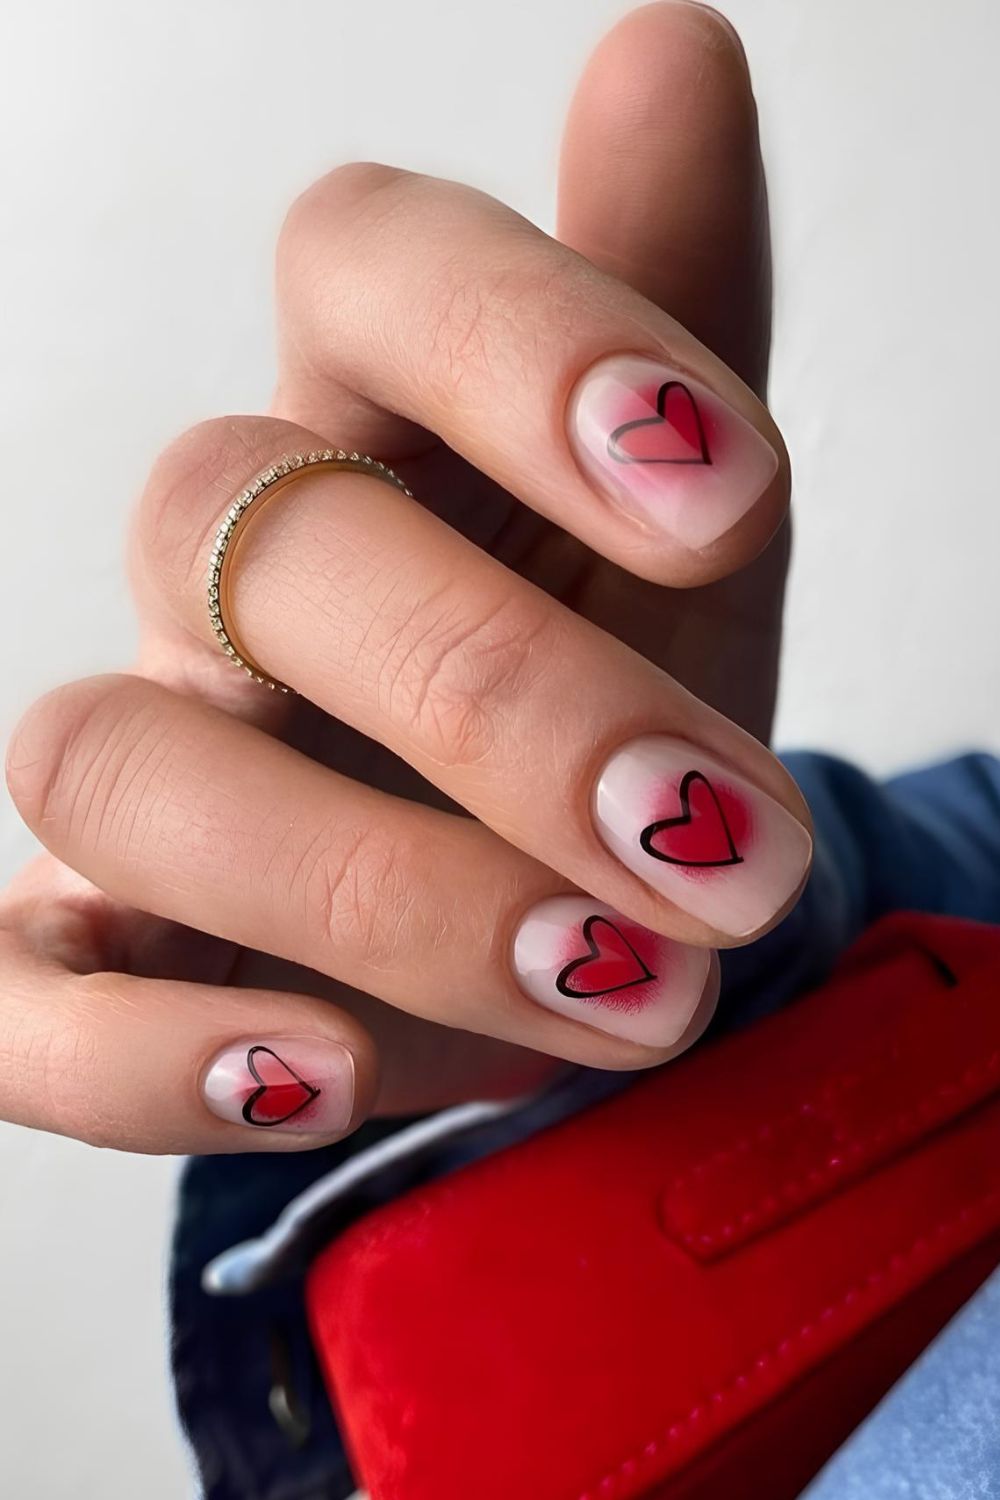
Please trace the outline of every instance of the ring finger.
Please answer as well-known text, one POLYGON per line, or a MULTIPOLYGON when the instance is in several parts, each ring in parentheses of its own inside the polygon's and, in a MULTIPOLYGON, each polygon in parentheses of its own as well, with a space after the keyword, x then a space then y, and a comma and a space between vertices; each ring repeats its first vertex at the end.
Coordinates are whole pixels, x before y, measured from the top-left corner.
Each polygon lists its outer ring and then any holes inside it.
POLYGON ((28 711, 12 742, 7 778, 22 817, 55 855, 115 898, 156 915, 317 970, 432 1021, 486 1034, 596 1067, 638 1067, 666 1059, 687 1045, 708 1020, 717 990, 717 969, 709 952, 673 943, 576 891, 474 821, 389 796, 336 774, 254 727, 201 702, 136 677, 96 678, 55 691, 28 711))

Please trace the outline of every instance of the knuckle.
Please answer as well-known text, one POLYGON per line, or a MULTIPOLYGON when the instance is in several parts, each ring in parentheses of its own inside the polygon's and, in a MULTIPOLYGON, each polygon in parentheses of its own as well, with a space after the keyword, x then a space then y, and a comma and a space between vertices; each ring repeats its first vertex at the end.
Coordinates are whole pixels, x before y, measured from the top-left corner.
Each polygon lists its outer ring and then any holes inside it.
POLYGON ((493 364, 490 335, 491 311, 496 309, 497 285, 490 286, 484 279, 470 278, 456 262, 450 261, 442 268, 437 294, 429 297, 426 305, 431 319, 425 342, 430 355, 428 366, 439 389, 439 399, 451 398, 467 384, 469 373, 489 371, 493 364))
POLYGON ((52 829, 59 844, 96 846, 109 840, 131 842, 137 831, 137 808, 168 747, 154 702, 136 678, 107 677, 86 680, 57 690, 35 704, 18 726, 8 756, 7 777, 12 796, 27 824, 42 837, 52 829))
POLYGON ((497 220, 488 256, 480 243, 475 254, 462 243, 440 258, 422 300, 425 322, 418 343, 431 356, 422 362, 422 378, 433 401, 440 403, 491 401, 496 384, 502 383, 515 392, 523 386, 535 390, 541 373, 551 363, 551 348, 579 326, 582 277, 566 274, 569 252, 554 244, 541 254, 532 238, 533 227, 516 219, 497 220))
POLYGON ((6 761, 6 780, 11 797, 26 823, 36 832, 52 817, 61 801, 67 776, 92 717, 98 711, 113 679, 104 678, 64 685, 49 692, 32 704, 15 727, 8 746, 6 761))
POLYGON ((150 995, 126 974, 102 971, 74 976, 60 1003, 54 1009, 37 1047, 39 1081, 53 1129, 98 1148, 146 1152, 181 1149, 185 1120, 178 1121, 182 1139, 152 1106, 159 1066, 148 1047, 162 1019, 150 1002, 150 995))
POLYGON ((102 1078, 108 1065, 101 1048, 100 1006, 88 981, 75 981, 72 995, 43 1019, 36 1011, 23 1014, 23 1036, 12 1039, 17 1056, 20 1088, 30 1096, 34 1115, 50 1129, 98 1147, 121 1145, 120 1130, 115 1131, 114 1110, 108 1103, 114 1097, 113 1080, 102 1078))
POLYGON ((580 294, 566 268, 579 258, 553 241, 541 252, 539 230, 494 198, 461 184, 370 161, 343 164, 311 186, 291 205, 279 236, 277 258, 280 322, 295 332, 286 339, 286 357, 307 369, 336 367, 341 374, 357 356, 345 351, 344 329, 367 348, 375 340, 387 341, 393 333, 387 322, 405 315, 407 335, 403 349, 393 348, 396 362, 411 361, 430 402, 455 399, 456 391, 483 392, 483 373, 501 362, 535 370, 544 362, 545 341, 555 320, 578 330, 580 294), (384 261, 409 290, 399 306, 380 298, 372 270, 384 261), (410 262, 419 261, 419 278, 398 262, 398 245, 403 240, 411 247, 410 262))
POLYGON ((328 244, 331 232, 352 224, 389 190, 416 179, 417 174, 375 161, 355 161, 341 164, 317 180, 294 200, 287 211, 278 239, 277 256, 279 279, 286 269, 300 266, 301 258, 318 242, 328 244))
POLYGON ((532 319, 535 279, 524 266, 490 266, 478 258, 472 271, 468 255, 458 252, 439 262, 423 304, 426 323, 420 343, 431 356, 426 361, 426 378, 433 400, 447 403, 484 389, 484 374, 495 380, 522 377, 526 356, 534 343, 537 318, 532 319), (519 358, 519 372, 498 372, 498 360, 507 360, 519 358), (495 338, 499 328, 508 330, 504 339, 495 338))
POLYGON ((363 830, 346 841, 317 840, 300 860, 291 887, 301 889, 306 928, 319 952, 333 953, 343 962, 372 971, 387 971, 396 967, 419 940, 413 929, 421 922, 417 896, 416 859, 403 838, 381 830, 363 830))
POLYGON ((506 595, 472 614, 465 599, 455 598, 449 589, 443 598, 426 600, 392 639, 380 672, 379 696, 390 719, 401 724, 418 741, 422 752, 441 765, 453 768, 481 764, 489 759, 510 722, 512 709, 521 703, 544 665, 553 616, 544 606, 506 595))
POLYGON ((416 175, 402 168, 371 160, 344 162, 322 176, 294 200, 288 212, 286 223, 304 217, 308 219, 316 208, 346 212, 351 212, 369 200, 373 195, 394 184, 411 179, 416 175))
POLYGON ((211 419, 194 426, 170 444, 156 460, 139 504, 134 531, 135 563, 140 579, 175 607, 181 601, 181 613, 186 613, 196 584, 202 581, 211 540, 224 509, 247 478, 280 451, 287 425, 267 418, 229 417, 211 419))

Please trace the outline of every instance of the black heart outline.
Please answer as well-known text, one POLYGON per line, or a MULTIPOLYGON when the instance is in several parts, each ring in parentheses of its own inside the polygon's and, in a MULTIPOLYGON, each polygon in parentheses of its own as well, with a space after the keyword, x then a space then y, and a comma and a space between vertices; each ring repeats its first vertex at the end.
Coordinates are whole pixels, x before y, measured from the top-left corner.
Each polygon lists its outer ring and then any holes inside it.
POLYGON ((314 1101, 321 1094, 321 1089, 313 1086, 300 1077, 295 1070, 275 1053, 271 1048, 261 1045, 255 1045, 249 1049, 246 1060, 246 1065, 249 1072, 259 1086, 245 1101, 242 1111, 243 1118, 246 1123, 259 1128, 268 1128, 286 1123, 314 1101), (254 1060, 257 1053, 267 1053, 306 1091, 308 1097, 285 1116, 271 1120, 262 1120, 254 1118, 254 1106, 273 1085, 266 1084, 257 1070, 254 1060))
POLYGON ((629 989, 655 980, 657 976, 651 970, 618 927, 607 918, 599 914, 592 914, 586 918, 582 925, 582 933, 588 945, 588 952, 570 961, 560 972, 555 981, 557 990, 569 999, 588 999, 629 989), (633 956, 639 967, 643 972, 641 977, 615 986, 589 991, 569 988, 568 981, 571 975, 582 966, 601 956, 600 945, 592 938, 593 927, 599 923, 610 928, 633 956))
POLYGON ((679 465, 712 464, 700 411, 692 393, 682 381, 668 380, 662 384, 658 391, 656 401, 657 416, 632 420, 616 428, 609 436, 607 446, 609 456, 617 462, 646 464, 659 463, 679 465), (628 431, 649 425, 660 425, 666 422, 665 413, 666 403, 670 390, 675 388, 682 390, 689 400, 694 414, 700 445, 700 457, 684 458, 637 458, 623 451, 620 447, 619 441, 628 431))
POLYGON ((738 853, 733 837, 717 794, 709 779, 701 771, 693 770, 685 774, 680 784, 679 799, 682 812, 677 816, 659 820, 647 826, 640 835, 640 844, 645 853, 660 861, 686 867, 709 868, 729 867, 743 862, 743 856, 738 853), (659 833, 668 828, 689 824, 692 820, 690 804, 690 787, 696 781, 700 781, 707 789, 716 808, 730 851, 730 857, 716 860, 689 860, 679 859, 663 853, 652 847, 652 839, 659 833))

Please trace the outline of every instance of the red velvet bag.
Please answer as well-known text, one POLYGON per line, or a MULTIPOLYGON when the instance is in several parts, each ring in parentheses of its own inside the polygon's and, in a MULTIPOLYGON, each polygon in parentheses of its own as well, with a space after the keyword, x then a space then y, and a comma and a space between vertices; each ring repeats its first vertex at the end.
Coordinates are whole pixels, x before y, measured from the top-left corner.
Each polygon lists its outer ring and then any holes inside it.
POLYGON ((361 1482, 374 1500, 751 1500, 792 1498, 1000 1258, 1000 931, 965 922, 908 916, 889 919, 868 933, 825 987, 757 1025, 699 1049, 583 1114, 396 1200, 362 1219, 318 1256, 308 1279, 308 1308, 320 1360, 361 1482))

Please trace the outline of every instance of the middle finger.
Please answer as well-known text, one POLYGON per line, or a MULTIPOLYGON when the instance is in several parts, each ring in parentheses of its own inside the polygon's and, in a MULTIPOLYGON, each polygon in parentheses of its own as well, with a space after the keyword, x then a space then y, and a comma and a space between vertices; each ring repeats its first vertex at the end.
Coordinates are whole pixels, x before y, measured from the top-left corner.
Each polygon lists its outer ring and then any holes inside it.
MULTIPOLYGON (((306 471, 260 516, 247 518, 231 586, 230 608, 248 649, 267 672, 393 751, 506 839, 622 913, 684 942, 721 944, 750 939, 778 919, 797 896, 812 853, 806 814, 794 783, 764 747, 695 698, 647 660, 507 569, 391 486, 362 474, 306 471)), ((157 579, 168 604, 193 632, 214 644, 204 597, 205 567, 214 529, 254 467, 266 468, 284 455, 323 447, 316 435, 274 418, 243 418, 204 424, 168 451, 155 470, 141 515, 140 534, 149 552, 147 574, 157 579)))
MULTIPOLYGON (((788 456, 768 411, 739 378, 662 308, 553 239, 506 205, 470 187, 372 163, 354 163, 328 173, 294 204, 278 246, 278 302, 282 336, 277 412, 325 432, 338 412, 351 411, 352 425, 379 454, 398 450, 404 421, 429 430, 505 489, 598 552, 645 579, 685 587, 725 577, 759 553, 782 521, 789 494, 788 456)), ((328 437, 343 445, 345 434, 332 429, 328 437)))

